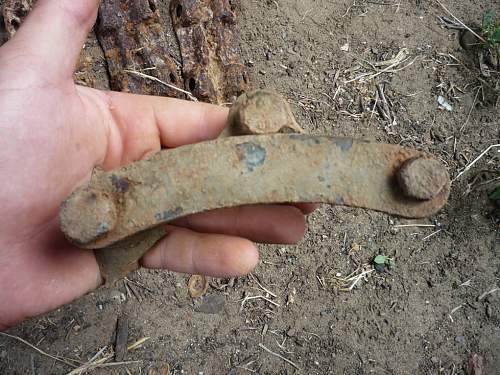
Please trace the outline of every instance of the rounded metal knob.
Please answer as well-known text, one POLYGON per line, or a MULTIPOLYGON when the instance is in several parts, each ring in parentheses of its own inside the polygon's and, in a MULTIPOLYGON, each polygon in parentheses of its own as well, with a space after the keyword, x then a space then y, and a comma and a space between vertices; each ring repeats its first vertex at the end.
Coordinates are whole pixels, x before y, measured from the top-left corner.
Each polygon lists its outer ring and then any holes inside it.
POLYGON ((117 220, 117 210, 114 200, 107 194, 103 192, 90 189, 78 190, 69 197, 62 205, 60 214, 61 228, 63 232, 70 241, 78 245, 84 245, 93 241, 105 235, 115 227, 117 220))

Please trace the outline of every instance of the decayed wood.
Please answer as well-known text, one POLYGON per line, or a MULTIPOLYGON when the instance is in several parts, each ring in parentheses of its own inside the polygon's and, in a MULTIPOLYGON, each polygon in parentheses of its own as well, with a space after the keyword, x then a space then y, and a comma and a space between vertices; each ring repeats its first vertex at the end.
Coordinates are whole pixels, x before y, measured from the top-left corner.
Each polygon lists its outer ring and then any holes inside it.
POLYGON ((176 62, 171 56, 167 44, 159 11, 156 4, 156 0, 136 0, 132 1, 112 0, 103 0, 100 6, 98 20, 96 26, 96 33, 106 56, 110 78, 110 85, 113 90, 133 93, 184 98, 184 94, 174 88, 183 89, 183 81, 180 76, 176 62))
POLYGON ((10 38, 14 36, 17 30, 31 9, 33 5, 34 0, 4 0, 3 12, 3 16, 6 30, 10 38))
POLYGON ((232 103, 241 94, 249 88, 248 77, 246 69, 239 59, 239 40, 236 28, 236 17, 235 10, 237 1, 219 0, 173 0, 170 4, 170 13, 181 51, 183 64, 182 69, 186 89, 192 92, 194 96, 203 101, 214 103, 232 103))

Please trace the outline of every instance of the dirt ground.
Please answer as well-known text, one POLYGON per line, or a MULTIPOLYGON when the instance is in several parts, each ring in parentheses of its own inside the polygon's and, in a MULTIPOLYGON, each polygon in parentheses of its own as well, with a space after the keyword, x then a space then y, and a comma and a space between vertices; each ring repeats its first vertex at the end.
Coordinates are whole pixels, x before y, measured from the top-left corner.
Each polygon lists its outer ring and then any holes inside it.
MULTIPOLYGON (((307 237, 297 246, 261 246, 261 261, 253 276, 230 280, 212 280, 207 296, 193 301, 186 288, 188 276, 160 271, 138 271, 113 290, 99 290, 45 316, 25 322, 7 332, 24 339, 49 353, 88 362, 101 348, 112 349, 117 317, 127 313, 130 319, 129 342, 150 338, 126 357, 128 364, 89 370, 93 374, 153 374, 152 366, 165 370, 162 374, 466 374, 469 360, 475 353, 485 358, 484 375, 500 374, 500 291, 500 236, 493 205, 486 196, 493 186, 481 182, 490 178, 480 171, 499 169, 500 155, 494 149, 453 183, 451 199, 442 212, 426 220, 404 220, 365 210, 324 206, 309 217, 307 237), (371 272, 349 292, 340 291, 339 277, 345 277, 379 253, 394 257, 397 266, 386 273, 371 272), (201 304, 215 300, 225 304, 217 314, 199 313, 201 304), (265 350, 267 349, 288 359, 292 364, 265 350), (399 227, 415 223, 428 225, 399 227), (245 300, 253 296, 267 297, 245 300)), ((242 54, 255 87, 274 88, 287 97, 301 125, 310 133, 362 138, 419 148, 441 157, 453 177, 490 145, 500 143, 499 107, 493 90, 480 90, 476 60, 459 46, 456 31, 444 28, 437 16, 449 15, 433 0, 384 1, 320 0, 244 0, 241 19, 242 54), (373 109, 377 96, 377 84, 385 85, 385 96, 390 109, 389 120, 373 109), (401 51, 407 51, 406 60, 378 75, 371 74, 389 66, 374 64, 394 58, 401 51), (437 100, 440 94, 453 106, 452 111, 440 109, 437 100), (356 78, 367 72, 364 82, 356 78)), ((0 374, 66 374, 73 368, 40 354, 12 338, 0 337, 0 374)), ((498 0, 459 0, 445 3, 454 14, 468 24, 479 24, 486 9, 500 9, 498 0)), ((175 46, 175 37, 165 16, 165 23, 171 45, 175 46)), ((494 75, 485 83, 498 86, 499 74, 494 75)), ((167 1, 161 1, 163 13, 167 15, 167 1)))

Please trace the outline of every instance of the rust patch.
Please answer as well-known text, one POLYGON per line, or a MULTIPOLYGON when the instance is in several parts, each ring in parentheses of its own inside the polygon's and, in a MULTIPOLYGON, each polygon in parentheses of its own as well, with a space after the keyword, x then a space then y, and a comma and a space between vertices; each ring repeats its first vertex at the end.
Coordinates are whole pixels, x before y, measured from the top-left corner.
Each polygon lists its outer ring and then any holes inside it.
POLYGON ((181 215, 183 211, 182 207, 178 207, 170 210, 166 210, 155 214, 155 220, 159 222, 164 222, 172 220, 174 218, 181 216, 181 215))
POLYGON ((352 147, 354 142, 352 138, 338 138, 334 140, 335 145, 342 151, 345 152, 350 151, 352 147))
POLYGON ((401 148, 396 150, 396 151, 391 157, 391 159, 388 165, 387 172, 388 175, 394 175, 395 171, 399 170, 406 161, 412 157, 416 157, 425 156, 425 154, 417 151, 408 149, 401 148))

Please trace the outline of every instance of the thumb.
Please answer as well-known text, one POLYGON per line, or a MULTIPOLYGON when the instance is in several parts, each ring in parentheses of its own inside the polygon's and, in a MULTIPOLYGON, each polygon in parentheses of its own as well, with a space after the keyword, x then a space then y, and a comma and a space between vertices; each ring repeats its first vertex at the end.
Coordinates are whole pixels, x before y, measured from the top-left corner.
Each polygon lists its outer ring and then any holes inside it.
POLYGON ((12 40, 5 45, 6 49, 12 49, 25 55, 32 57, 43 66, 44 75, 50 80, 71 78, 85 40, 95 21, 100 0, 38 0, 36 4, 12 40))

